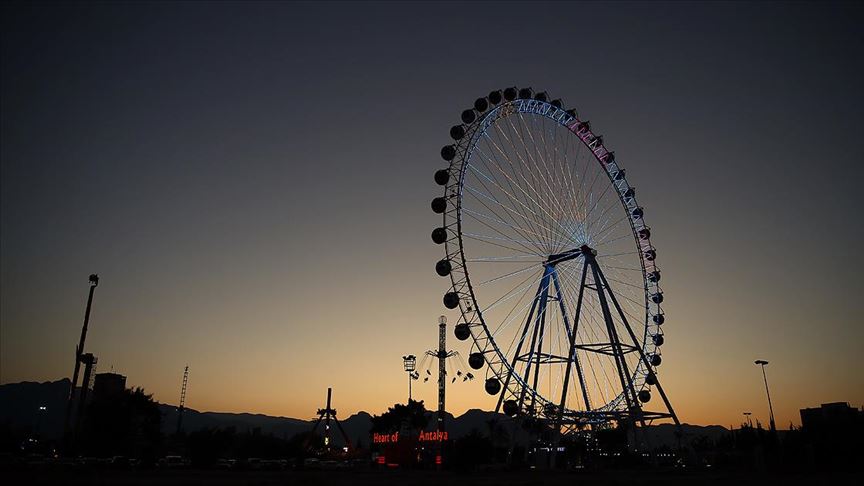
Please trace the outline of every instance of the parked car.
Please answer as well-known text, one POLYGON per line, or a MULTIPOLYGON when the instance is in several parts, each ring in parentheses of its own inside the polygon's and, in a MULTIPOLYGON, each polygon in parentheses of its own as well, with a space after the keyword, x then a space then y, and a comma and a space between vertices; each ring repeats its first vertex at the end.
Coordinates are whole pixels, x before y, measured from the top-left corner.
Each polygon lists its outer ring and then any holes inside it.
POLYGON ((157 466, 161 468, 184 468, 189 465, 189 461, 181 456, 170 455, 172 456, 166 456, 162 458, 158 461, 157 466))

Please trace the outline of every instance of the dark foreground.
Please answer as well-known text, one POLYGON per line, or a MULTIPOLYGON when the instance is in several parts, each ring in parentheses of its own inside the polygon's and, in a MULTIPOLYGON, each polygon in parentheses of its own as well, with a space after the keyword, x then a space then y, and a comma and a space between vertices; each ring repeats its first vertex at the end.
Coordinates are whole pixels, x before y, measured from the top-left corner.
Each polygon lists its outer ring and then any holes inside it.
POLYGON ((711 471, 686 472, 682 471, 616 471, 594 472, 505 471, 468 473, 420 471, 221 471, 188 469, 190 470, 106 471, 7 470, 2 472, 3 484, 134 485, 222 485, 226 486, 245 485, 265 486, 278 485, 315 485, 356 486, 386 484, 413 486, 439 485, 450 486, 553 485, 574 484, 590 486, 595 485, 660 485, 731 484, 735 486, 776 484, 803 485, 856 484, 861 477, 860 473, 810 473, 776 474, 711 471))

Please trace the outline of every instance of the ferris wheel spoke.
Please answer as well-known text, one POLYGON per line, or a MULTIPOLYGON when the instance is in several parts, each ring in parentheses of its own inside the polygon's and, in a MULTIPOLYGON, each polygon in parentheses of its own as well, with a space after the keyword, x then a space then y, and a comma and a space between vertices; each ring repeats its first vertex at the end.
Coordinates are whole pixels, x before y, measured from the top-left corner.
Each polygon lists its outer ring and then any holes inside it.
MULTIPOLYGON (((523 187, 509 175, 502 165, 494 151, 490 151, 488 155, 483 149, 482 145, 478 143, 476 147, 477 152, 480 156, 480 160, 489 172, 490 175, 480 174, 507 195, 508 199, 518 204, 517 208, 525 220, 531 220, 533 228, 545 224, 547 219, 529 207, 529 203, 534 200, 523 187), (504 188, 501 182, 499 182, 496 174, 500 174, 504 176, 504 180, 509 187, 510 191, 504 188), (525 199, 518 197, 520 192, 524 195, 525 199), (528 218, 528 212, 532 214, 528 218), (521 210, 525 207, 526 211, 521 210)), ((498 147, 499 152, 513 170, 513 164, 509 157, 490 137, 486 136, 483 138, 488 148, 490 143, 498 147)), ((474 166, 474 170, 479 169, 474 166)))
MULTIPOLYGON (((565 137, 564 157, 562 165, 562 176, 564 176, 564 168, 566 168, 566 176, 561 178, 568 183, 565 191, 566 199, 566 209, 569 213, 579 217, 584 220, 585 219, 584 210, 579 203, 581 196, 580 192, 581 180, 585 177, 579 175, 578 167, 574 178, 573 167, 581 158, 581 144, 576 144, 572 160, 569 154, 570 140, 574 137, 565 137)), ((585 172, 587 174, 588 164, 584 164, 585 172)))
MULTIPOLYGON (((529 240, 520 240, 502 236, 485 235, 473 233, 463 233, 464 236, 480 241, 488 240, 501 241, 505 241, 525 245, 533 244, 533 242, 529 240)), ((537 258, 540 256, 535 252, 530 253, 523 253, 519 255, 507 256, 500 256, 493 260, 486 260, 487 261, 496 261, 511 258, 521 258, 528 257, 537 258)), ((483 260, 473 259, 469 259, 465 261, 485 261, 483 260)))
MULTIPOLYGON (((496 256, 472 258, 464 260, 467 262, 474 262, 481 263, 485 262, 490 263, 535 263, 540 264, 544 260, 524 260, 527 258, 538 258, 538 254, 521 254, 502 256, 496 256)), ((478 238, 489 238, 496 239, 493 237, 484 237, 481 235, 469 235, 478 238)))
POLYGON ((608 215, 598 231, 594 234, 598 236, 597 243, 597 247, 601 246, 620 231, 621 232, 628 236, 633 236, 633 230, 630 224, 629 214, 625 210, 625 215, 617 219, 613 219, 613 215, 608 215))
POLYGON ((587 202, 586 191, 586 182, 588 178, 589 167, 591 166, 586 159, 590 157, 590 155, 586 154, 582 144, 578 142, 575 142, 577 146, 574 161, 582 160, 584 163, 581 164, 582 168, 582 174, 578 177, 579 185, 577 192, 576 190, 577 202, 581 208, 588 207, 583 203, 587 202))
MULTIPOLYGON (((565 209, 565 215, 570 216, 572 215, 573 219, 568 225, 571 234, 575 233, 579 224, 576 219, 579 212, 575 204, 574 197, 576 189, 571 168, 573 164, 569 163, 569 149, 571 137, 565 137, 563 154, 559 153, 557 143, 553 142, 555 149, 555 153, 560 157, 561 163, 559 166, 560 170, 560 179, 562 182, 562 191, 565 197, 562 201, 562 205, 565 209)), ((579 239, 577 234, 577 244, 585 242, 579 239)), ((558 246, 556 254, 564 249, 558 246)), ((552 131, 554 138, 556 132, 552 131)), ((582 239, 584 241, 584 234, 582 239)))
MULTIPOLYGON (((561 193, 552 187, 550 182, 554 182, 554 178, 552 178, 548 168, 547 161, 549 158, 546 150, 545 138, 542 130, 538 130, 538 135, 544 149, 544 154, 540 151, 541 144, 538 143, 533 134, 534 130, 527 130, 527 133, 533 145, 535 157, 531 158, 537 171, 539 177, 545 184, 547 192, 546 193, 547 205, 555 214, 556 221, 561 221, 561 210, 560 203, 552 195, 561 193), (543 165, 542 170, 537 160, 543 165)), ((550 248, 550 251, 557 247, 557 238, 553 235, 550 248)), ((527 127, 523 115, 519 114, 520 120, 523 126, 527 127)), ((532 128, 536 127, 536 117, 532 117, 532 128)), ((545 121, 545 118, 540 119, 545 121)))
MULTIPOLYGON (((551 194, 564 194, 564 180, 559 178, 555 168, 558 164, 557 150, 550 152, 549 150, 550 144, 547 138, 554 138, 554 131, 550 131, 547 124, 547 120, 544 116, 541 120, 542 130, 540 130, 540 140, 543 145, 543 155, 542 159, 547 179, 551 183, 546 186, 554 185, 554 188, 550 190, 551 194)), ((559 221, 563 221, 566 213, 564 206, 559 198, 552 198, 555 203, 557 218, 559 221)), ((555 251, 563 247, 566 242, 556 237, 551 250, 555 251)), ((566 224, 568 237, 572 233, 572 229, 566 224)), ((569 244, 573 244, 571 239, 569 244)))
MULTIPOLYGON (((547 151, 551 145, 551 154, 550 159, 556 162, 553 166, 553 170, 557 166, 558 171, 552 171, 555 172, 553 180, 558 181, 559 193, 565 195, 559 204, 562 213, 562 217, 572 213, 572 199, 571 195, 575 189, 573 185, 572 176, 565 172, 565 166, 568 170, 570 166, 568 156, 569 142, 573 137, 564 137, 564 151, 559 150, 559 139, 557 135, 558 132, 554 126, 550 129, 544 130, 544 134, 548 132, 551 143, 546 143, 547 151)), ((545 129, 547 122, 553 124, 544 117, 543 122, 545 129)), ((571 234, 573 231, 573 226, 569 225, 571 234)))
POLYGON ((629 297, 624 294, 620 294, 622 295, 620 296, 636 305, 643 305, 643 304, 629 297))
MULTIPOLYGON (((596 236, 602 234, 606 226, 612 219, 612 215, 608 213, 608 209, 614 206, 614 202, 607 207, 605 211, 601 212, 593 210, 600 204, 611 185, 607 185, 603 193, 598 197, 593 206, 592 210, 595 215, 587 222, 588 231, 596 236), (597 229, 599 224, 599 231, 597 229)), ((629 222, 628 218, 625 219, 629 222)))
POLYGON ((527 271, 535 270, 543 265, 533 264, 530 266, 498 276, 494 277, 490 279, 479 282, 480 286, 491 283, 506 279, 514 276, 519 275, 527 271))
MULTIPOLYGON (((560 219, 555 217, 551 212, 555 210, 542 194, 539 187, 539 167, 530 155, 523 137, 521 127, 517 129, 508 116, 508 122, 513 136, 509 137, 498 127, 499 133, 511 146, 521 162, 519 166, 521 176, 528 186, 532 188, 538 200, 545 201, 542 205, 544 209, 544 213, 548 215, 555 221, 560 223, 560 219), (532 166, 538 170, 529 170, 528 174, 531 174, 532 182, 528 181, 523 168, 527 168, 532 166), (523 150, 518 150, 513 137, 519 137, 523 150), (525 157, 521 154, 525 151, 525 157)), ((551 243, 547 251, 551 252, 552 248, 551 243)), ((567 228, 562 228, 565 232, 567 228)))
POLYGON ((510 246, 504 245, 499 243, 495 243, 487 240, 474 237, 467 235, 462 235, 467 239, 475 240, 483 243, 489 245, 518 252, 524 250, 517 249, 510 246))
MULTIPOLYGON (((522 241, 532 241, 531 239, 519 240, 512 238, 497 228, 490 225, 486 221, 491 221, 510 228, 521 237, 522 235, 518 228, 505 222, 499 217, 495 217, 475 211, 463 207, 463 213, 468 215, 473 219, 487 228, 501 235, 502 239, 507 240, 522 247, 522 250, 512 249, 518 252, 526 251, 530 253, 536 252, 538 256, 542 253, 536 243, 530 246, 520 243, 522 241)), ((495 213, 489 209, 493 214, 495 213)))
MULTIPOLYGON (((523 150, 527 157, 527 146, 523 143, 519 145, 523 148, 518 150, 513 139, 514 136, 521 136, 514 128, 512 122, 511 117, 507 117, 513 135, 508 137, 499 126, 495 127, 499 136, 508 142, 513 151, 520 162, 517 166, 519 171, 519 175, 525 183, 525 186, 531 189, 535 195, 530 197, 542 210, 551 220, 555 219, 539 188, 537 173, 530 169, 529 162, 523 155, 523 150), (528 174, 532 177, 530 182, 526 176, 525 168, 529 169, 528 174)), ((499 153, 504 153, 503 148, 499 144, 494 144, 499 153)), ((505 157, 513 168, 513 162, 510 157, 505 157)), ((544 249, 548 252, 551 246, 548 246, 544 249)))
MULTIPOLYGON (((610 210, 620 204, 620 202, 617 198, 613 199, 610 196, 611 201, 605 207, 602 212, 598 212, 596 216, 588 222, 588 229, 593 228, 600 223, 601 232, 605 224, 606 223, 601 224, 601 221, 607 222, 612 219, 607 216, 610 210)), ((607 193, 609 188, 614 186, 609 184, 601 197, 607 193)), ((599 198, 595 206, 599 204, 600 200, 599 198)))
MULTIPOLYGON (((622 306, 627 313, 628 317, 635 322, 644 323, 646 318, 645 314, 647 309, 644 304, 633 298, 634 297, 639 297, 644 299, 644 289, 631 288, 632 290, 625 289, 617 291, 616 294, 623 299, 624 306, 622 306), (640 313, 642 317, 638 317, 640 313)), ((615 282, 616 287, 623 284, 620 282, 615 282)), ((620 298, 618 302, 622 302, 620 298)))
POLYGON ((633 234, 632 233, 628 233, 620 236, 616 236, 615 238, 609 239, 604 240, 594 246, 596 250, 597 249, 603 247, 604 245, 608 245, 612 243, 617 242, 625 238, 633 238, 633 234))
MULTIPOLYGON (((517 210, 505 205, 493 197, 487 195, 486 198, 496 203, 510 212, 511 216, 515 214, 521 217, 530 225, 532 222, 530 218, 522 214, 517 210)), ((504 189, 497 185, 497 183, 487 176, 475 166, 469 163, 468 166, 471 170, 479 175, 486 177, 488 181, 509 195, 504 189)), ((521 201, 511 195, 510 199, 515 202, 520 204, 527 211, 541 219, 542 219, 542 216, 538 215, 534 210, 527 206, 521 201)), ((538 225, 539 223, 540 228, 549 232, 553 231, 547 224, 549 223, 544 219, 542 224, 535 221, 533 224, 538 225)), ((464 187, 475 193, 483 193, 470 186, 466 185, 464 187)), ((548 237, 543 234, 531 232, 540 238, 546 239, 548 237)))
POLYGON ((630 252, 624 252, 612 254, 598 254, 595 258, 599 259, 602 258, 613 258, 618 256, 637 255, 641 253, 642 252, 636 251, 632 251, 630 252))
POLYGON ((529 248, 535 248, 538 254, 542 253, 539 243, 531 236, 536 234, 532 230, 507 222, 491 207, 483 201, 478 199, 478 203, 491 214, 491 215, 465 207, 463 211, 476 219, 481 219, 487 223, 494 223, 500 226, 496 228, 485 223, 486 227, 501 235, 503 239, 508 239, 512 242, 526 246, 526 251, 533 251, 529 248), (513 235, 505 233, 508 229, 513 235))
MULTIPOLYGON (((582 202, 586 208, 590 207, 592 203, 591 203, 590 199, 595 199, 593 191, 596 184, 599 179, 600 179, 601 171, 594 169, 594 175, 589 186, 582 192, 583 197, 582 202)), ((586 160, 586 170, 589 165, 586 160)), ((586 209, 586 215, 588 212, 586 209)))
MULTIPOLYGON (((596 236, 603 235, 608 235, 610 230, 615 229, 618 224, 628 219, 627 215, 624 216, 613 223, 607 226, 596 234, 596 236)), ((600 239, 601 244, 607 241, 604 239, 600 239)), ((631 234, 628 236, 632 236, 632 232, 631 234)))
MULTIPOLYGON (((516 148, 513 139, 513 135, 508 136, 500 126, 495 126, 495 132, 497 136, 507 142, 512 149, 518 161, 507 155, 503 146, 503 141, 501 144, 497 143, 490 137, 487 142, 492 144, 496 150, 507 162, 515 177, 518 177, 524 184, 523 194, 533 202, 535 203, 542 212, 543 221, 547 221, 546 226, 551 227, 550 222, 557 222, 558 218, 553 213, 554 209, 549 205, 548 200, 544 198, 539 186, 537 175, 533 170, 530 170, 529 162, 523 156, 522 152, 516 148), (527 173, 532 177, 530 181, 526 175, 526 169, 528 169, 527 173), (528 194, 529 188, 533 195, 528 194)), ((523 186, 522 182, 514 181, 521 189, 523 186)), ((552 237, 551 232, 547 232, 547 237, 552 237)))
MULTIPOLYGON (((545 238, 545 236, 535 231, 506 223, 496 211, 481 202, 482 205, 492 213, 498 216, 498 222, 508 226, 515 231, 521 231, 520 236, 521 236, 527 239, 529 235, 533 235, 540 239, 545 238)), ((535 240, 535 244, 538 248, 538 250, 546 250, 542 246, 541 240, 535 240)), ((518 212, 512 209, 502 205, 502 209, 508 210, 514 213, 518 214, 518 212)), ((469 186, 464 186, 469 192, 474 193, 475 190, 469 186)), ((496 200, 490 198, 490 201, 499 204, 496 200)), ((525 221, 530 224, 530 222, 526 219, 525 221)))
MULTIPOLYGON (((495 142, 491 135, 487 134, 484 141, 492 154, 496 167, 512 187, 516 187, 524 195, 526 206, 529 202, 534 203, 543 214, 533 213, 538 220, 542 220, 548 227, 548 221, 554 221, 554 217, 549 213, 548 209, 538 201, 541 196, 532 182, 528 180, 523 169, 525 164, 524 160, 519 152, 515 152, 522 162, 521 164, 514 164, 513 160, 499 144, 495 142), (506 161, 511 171, 525 182, 524 186, 506 171, 503 166, 499 161, 499 156, 506 161), (534 196, 528 193, 528 188, 534 192, 534 196), (518 167, 518 174, 515 173, 518 167)), ((496 125, 497 135, 509 142, 511 140, 496 125)))
POLYGON ((535 282, 531 282, 526 285, 522 285, 533 277, 530 274, 527 278, 518 284, 509 291, 502 296, 487 307, 482 309, 480 313, 486 313, 490 311, 502 303, 505 302, 520 292, 524 292, 532 286, 535 282))
POLYGON ((530 170, 529 160, 523 157, 523 150, 518 149, 514 142, 514 137, 520 135, 515 130, 509 116, 508 123, 511 129, 511 136, 507 135, 500 125, 495 125, 495 132, 497 136, 507 142, 518 160, 518 162, 508 155, 502 145, 494 142, 490 136, 490 141, 494 146, 497 151, 507 162, 513 172, 525 183, 525 187, 531 190, 534 195, 529 197, 539 206, 543 208, 544 214, 554 221, 556 219, 548 200, 540 190, 537 175, 533 170, 530 170), (526 168, 531 178, 530 182, 526 174, 526 168))
MULTIPOLYGON (((497 336, 504 330, 516 319, 523 317, 523 312, 532 304, 535 299, 533 298, 526 304, 522 305, 522 302, 526 296, 531 294, 528 292, 524 292, 520 298, 498 325, 492 333, 493 337, 497 336)), ((510 356, 510 352, 513 348, 512 347, 516 340, 518 333, 513 333, 513 337, 508 348, 504 354, 505 357, 510 356)))
MULTIPOLYGON (((532 234, 540 237, 532 220, 526 216, 520 211, 509 207, 500 202, 497 198, 490 195, 491 192, 481 178, 477 180, 486 190, 486 194, 468 184, 464 184, 463 187, 469 190, 469 194, 473 195, 482 206, 497 216, 500 222, 505 225, 518 232, 524 239, 530 239, 527 234, 532 234), (512 225, 506 222, 504 218, 486 204, 484 200, 487 200, 503 208, 508 209, 507 213, 513 223, 512 225), (519 216, 528 228, 522 228, 514 217, 514 214, 519 216)), ((470 169, 480 175, 485 177, 492 182, 484 173, 472 165, 468 164, 470 169)), ((539 245, 539 240, 535 243, 539 245)), ((463 201, 463 207, 466 202, 463 201)))
MULTIPOLYGON (((548 158, 548 153, 545 155, 540 153, 540 144, 538 144, 533 134, 535 130, 529 129, 523 115, 519 113, 519 118, 520 124, 518 133, 521 140, 526 147, 526 155, 532 162, 539 179, 545 183, 546 191, 547 206, 556 213, 556 220, 561 221, 561 216, 564 212, 560 202, 552 196, 558 194, 561 192, 553 188, 549 181, 556 181, 551 175, 546 162, 548 158), (531 153, 524 142, 526 132, 531 143, 535 157, 531 157, 531 153), (541 170, 538 160, 542 163, 543 167, 541 170)), ((552 240, 551 252, 559 246, 556 240, 552 240)), ((573 240, 568 237, 570 232, 568 228, 564 228, 568 240, 573 240)), ((536 128, 536 124, 532 122, 532 128, 536 128)), ((545 139, 542 139, 545 144, 545 139)))
MULTIPOLYGON (((501 188, 508 195, 510 199, 518 203, 517 208, 526 208, 531 200, 530 196, 520 184, 507 174, 494 151, 491 150, 490 143, 494 144, 487 134, 482 139, 490 150, 490 154, 488 156, 479 142, 476 147, 481 158, 480 160, 489 172, 491 176, 487 176, 494 185, 501 188), (496 173, 504 176, 504 180, 511 191, 504 190, 503 185, 498 179, 496 173), (517 195, 521 192, 525 196, 524 200, 517 195)), ((532 221, 531 226, 535 228, 542 222, 546 220, 533 211, 529 219, 528 213, 520 210, 523 214, 524 219, 532 221)), ((505 159, 512 170, 512 163, 509 158, 501 151, 505 159)))
MULTIPOLYGON (((641 273, 642 269, 641 268, 631 267, 624 267, 608 264, 607 264, 602 267, 605 269, 612 269, 626 271, 632 271, 641 273)), ((614 260, 614 258, 611 259, 614 260)))
MULTIPOLYGON (((535 204, 542 214, 539 214, 520 201, 521 204, 542 222, 541 226, 547 233, 544 237, 548 240, 554 231, 551 227, 557 219, 554 216, 546 206, 538 201, 541 197, 534 185, 526 179, 520 165, 520 174, 525 182, 527 187, 533 189, 538 198, 532 196, 516 181, 499 166, 498 167, 508 180, 513 184, 520 189, 527 199, 535 204)), ((489 139, 502 155, 504 152, 499 145, 489 139)), ((513 165, 509 157, 504 157, 512 169, 513 165)), ((543 249, 549 252, 550 246, 543 249)))
MULTIPOLYGON (((631 267, 630 264, 639 262, 639 260, 629 263, 621 259, 619 256, 611 255, 607 255, 608 261, 600 267, 606 273, 610 271, 620 278, 626 279, 632 282, 639 282, 644 285, 645 280, 642 274, 644 268, 638 267, 631 267), (633 274, 639 274, 638 278, 633 274)), ((639 288, 644 291, 644 287, 639 288)))

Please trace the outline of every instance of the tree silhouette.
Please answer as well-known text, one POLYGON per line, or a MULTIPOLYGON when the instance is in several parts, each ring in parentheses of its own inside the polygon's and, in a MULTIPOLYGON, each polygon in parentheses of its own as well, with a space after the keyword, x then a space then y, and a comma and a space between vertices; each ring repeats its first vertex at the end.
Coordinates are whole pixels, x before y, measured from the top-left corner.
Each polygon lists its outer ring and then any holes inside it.
POLYGON ((388 409, 388 411, 379 416, 373 416, 371 420, 372 424, 371 431, 381 433, 390 433, 405 430, 406 428, 412 430, 421 430, 426 427, 430 419, 425 408, 423 401, 409 400, 409 404, 396 404, 388 409))
POLYGON ((142 458, 146 461, 155 460, 161 441, 161 434, 160 430, 161 416, 157 403, 140 387, 133 390, 127 388, 121 392, 100 396, 95 396, 86 409, 84 425, 83 450, 86 454, 100 456, 111 456, 118 455, 142 458))

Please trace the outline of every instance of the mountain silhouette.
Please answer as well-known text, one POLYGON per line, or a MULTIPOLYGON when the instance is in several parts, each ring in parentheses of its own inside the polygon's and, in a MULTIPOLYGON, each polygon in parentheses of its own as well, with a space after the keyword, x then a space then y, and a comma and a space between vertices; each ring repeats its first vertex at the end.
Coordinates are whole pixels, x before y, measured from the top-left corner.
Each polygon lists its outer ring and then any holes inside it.
MULTIPOLYGON (((25 382, 0 385, 0 424, 7 424, 13 428, 34 430, 38 427, 41 436, 46 439, 59 439, 62 435, 66 400, 70 384, 69 378, 51 382, 25 382), (44 413, 39 410, 40 406, 46 406, 44 413)), ((264 434, 287 439, 298 433, 310 431, 317 419, 311 420, 247 413, 203 412, 188 408, 184 410, 183 429, 186 433, 208 428, 224 428, 233 427, 240 433, 257 431, 264 434)), ((510 419, 502 414, 472 408, 457 418, 446 412, 445 423, 450 439, 458 439, 476 430, 484 435, 489 435, 491 421, 495 421, 509 434, 514 434, 519 442, 527 441, 527 434, 510 419)), ((371 415, 363 410, 346 418, 340 416, 340 421, 347 435, 354 445, 368 446, 370 441, 371 415)), ((661 424, 646 427, 644 431, 647 441, 653 447, 664 446, 675 447, 677 443, 674 424, 661 424)), ((726 428, 718 425, 704 426, 682 424, 682 445, 687 445, 701 436, 714 440, 729 432, 726 428)), ((163 434, 170 435, 176 431, 177 419, 177 406, 168 404, 158 404, 163 417, 161 423, 163 434)), ((335 424, 330 430, 334 445, 343 446, 344 442, 335 424)), ((428 430, 434 430, 437 422, 437 412, 428 412, 430 416, 428 430)))

